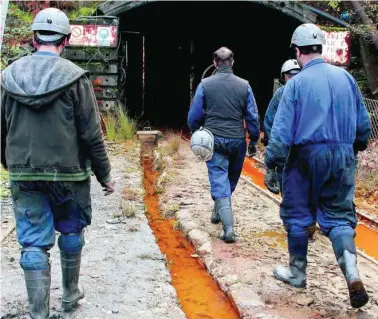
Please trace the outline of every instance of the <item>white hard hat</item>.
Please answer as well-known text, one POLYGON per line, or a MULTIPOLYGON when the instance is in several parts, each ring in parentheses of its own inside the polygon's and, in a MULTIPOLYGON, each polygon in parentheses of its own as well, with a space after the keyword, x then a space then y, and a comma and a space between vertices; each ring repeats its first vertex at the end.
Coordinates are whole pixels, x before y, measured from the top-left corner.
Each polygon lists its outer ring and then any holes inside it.
POLYGON ((293 59, 289 59, 283 64, 281 70, 281 74, 289 72, 292 73, 298 73, 301 69, 301 68, 298 63, 297 60, 293 59))
POLYGON ((37 37, 43 41, 52 42, 61 39, 65 35, 70 34, 70 24, 68 18, 64 12, 56 8, 46 8, 48 9, 41 10, 36 16, 32 24, 31 29, 37 33, 37 37), (49 35, 41 34, 37 31, 50 31, 56 33, 49 35))
POLYGON ((314 24, 308 23, 307 24, 303 24, 296 28, 292 36, 291 42, 290 46, 296 45, 297 47, 316 45, 323 45, 326 43, 324 34, 320 28, 314 24))
POLYGON ((214 147, 214 137, 212 133, 208 130, 202 127, 201 128, 194 132, 190 140, 190 146, 191 150, 199 159, 203 161, 207 161, 211 159, 213 155, 214 147))

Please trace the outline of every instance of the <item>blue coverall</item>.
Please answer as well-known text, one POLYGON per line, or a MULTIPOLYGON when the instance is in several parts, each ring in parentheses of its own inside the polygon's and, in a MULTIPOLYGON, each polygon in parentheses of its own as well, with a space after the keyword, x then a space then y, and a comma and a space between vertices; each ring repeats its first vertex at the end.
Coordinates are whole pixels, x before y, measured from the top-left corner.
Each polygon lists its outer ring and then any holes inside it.
MULTIPOLYGON (((270 102, 264 118, 264 136, 268 141, 269 139, 271 134, 271 130, 273 125, 275 116, 277 111, 280 100, 281 100, 284 89, 284 86, 282 86, 276 90, 270 102)), ((279 169, 277 172, 277 178, 279 182, 279 188, 282 195, 282 170, 279 169)))
POLYGON ((284 86, 282 86, 276 90, 270 102, 264 118, 264 134, 267 139, 269 139, 271 134, 271 130, 273 125, 274 120, 278 107, 280 101, 284 90, 284 86))
POLYGON ((317 221, 323 233, 330 237, 338 259, 345 248, 355 254, 354 238, 357 221, 355 209, 353 204, 354 190, 354 152, 366 149, 371 129, 370 119, 357 83, 349 73, 341 68, 327 64, 320 58, 311 61, 305 65, 301 72, 286 84, 274 121, 269 143, 264 160, 269 168, 284 168, 283 179, 283 198, 280 209, 280 215, 287 231, 290 255, 302 257, 307 256, 308 235, 306 229, 317 221))
MULTIPOLYGON (((245 139, 238 139, 214 136, 214 153, 212 159, 206 162, 208 170, 211 189, 211 195, 213 200, 229 197, 234 192, 241 174, 242 169, 246 153, 246 143, 245 139)), ((192 132, 200 128, 204 123, 206 115, 204 110, 205 108, 205 97, 201 82, 197 88, 188 115, 188 126, 192 132)), ((251 88, 249 85, 246 103, 246 112, 245 119, 250 137, 252 143, 256 145, 259 137, 259 126, 257 105, 251 88)))

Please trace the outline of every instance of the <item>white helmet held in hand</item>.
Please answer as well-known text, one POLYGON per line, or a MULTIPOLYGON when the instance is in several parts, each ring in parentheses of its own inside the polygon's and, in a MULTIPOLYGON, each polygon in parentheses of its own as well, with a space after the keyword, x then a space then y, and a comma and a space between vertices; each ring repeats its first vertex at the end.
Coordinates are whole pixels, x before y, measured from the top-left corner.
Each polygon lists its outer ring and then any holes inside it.
POLYGON ((207 161, 211 159, 213 155, 214 147, 214 137, 212 133, 208 130, 202 127, 201 128, 194 132, 190 140, 190 146, 191 150, 199 159, 203 161, 207 161))
POLYGON ((296 28, 292 36, 290 47, 294 46, 294 45, 299 47, 317 45, 322 45, 326 44, 324 33, 322 31, 317 25, 309 23, 308 23, 300 25, 296 28))
POLYGON ((292 73, 296 73, 300 72, 301 68, 298 63, 297 60, 293 59, 289 59, 283 64, 281 70, 281 74, 288 73, 288 72, 292 73))

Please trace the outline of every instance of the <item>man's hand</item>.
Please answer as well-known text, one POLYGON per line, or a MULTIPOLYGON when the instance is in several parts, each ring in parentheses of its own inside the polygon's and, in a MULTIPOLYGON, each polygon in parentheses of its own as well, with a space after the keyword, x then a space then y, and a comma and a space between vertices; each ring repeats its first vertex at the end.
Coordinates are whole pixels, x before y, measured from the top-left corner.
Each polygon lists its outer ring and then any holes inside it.
POLYGON ((255 145, 250 142, 248 148, 248 156, 251 157, 255 156, 257 154, 257 150, 255 145))
POLYGON ((111 194, 115 191, 115 182, 113 181, 111 181, 106 183, 102 183, 100 184, 104 187, 103 191, 106 193, 103 195, 107 196, 111 194))
POLYGON ((264 183, 268 190, 271 192, 275 194, 279 194, 280 190, 279 187, 279 183, 277 173, 275 169, 273 169, 267 168, 267 170, 264 179, 264 183))

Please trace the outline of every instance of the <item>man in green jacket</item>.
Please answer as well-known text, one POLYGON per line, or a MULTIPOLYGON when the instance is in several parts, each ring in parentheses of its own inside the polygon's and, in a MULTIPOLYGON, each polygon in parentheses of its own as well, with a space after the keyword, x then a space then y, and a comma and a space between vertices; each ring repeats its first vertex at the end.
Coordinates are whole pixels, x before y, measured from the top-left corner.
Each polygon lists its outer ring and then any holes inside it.
POLYGON ((64 310, 71 310, 84 295, 84 290, 78 285, 82 247, 84 243, 83 229, 91 223, 90 177, 92 170, 107 195, 115 191, 110 175, 111 167, 105 147, 100 124, 100 116, 92 85, 87 76, 87 72, 60 56, 70 37, 70 27, 68 18, 61 10, 49 8, 39 12, 31 26, 34 33, 34 45, 38 51, 32 55, 20 58, 2 72, 1 115, 1 163, 9 173, 18 240, 22 248, 20 264, 24 271, 29 303, 29 312, 32 319, 49 319, 50 273, 49 251, 55 243, 55 230, 61 233, 58 240, 61 257, 63 291, 62 306, 64 310))

